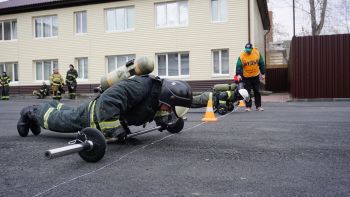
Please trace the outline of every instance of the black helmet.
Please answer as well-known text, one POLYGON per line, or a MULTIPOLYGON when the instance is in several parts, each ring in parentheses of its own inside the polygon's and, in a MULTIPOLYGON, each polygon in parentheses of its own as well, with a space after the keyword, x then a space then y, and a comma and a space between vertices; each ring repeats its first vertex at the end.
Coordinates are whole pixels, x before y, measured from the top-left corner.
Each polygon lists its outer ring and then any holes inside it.
POLYGON ((188 108, 191 106, 192 102, 192 92, 191 88, 187 82, 183 81, 164 79, 162 81, 162 86, 160 95, 159 100, 160 102, 169 106, 176 112, 175 107, 179 106, 183 107, 188 108))

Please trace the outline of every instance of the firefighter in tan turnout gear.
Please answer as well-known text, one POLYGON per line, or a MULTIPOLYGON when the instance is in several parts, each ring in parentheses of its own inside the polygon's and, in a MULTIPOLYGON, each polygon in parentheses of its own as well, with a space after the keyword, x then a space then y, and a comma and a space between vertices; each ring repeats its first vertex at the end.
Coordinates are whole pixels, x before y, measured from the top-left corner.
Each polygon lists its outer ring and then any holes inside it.
MULTIPOLYGON (((143 57, 135 61, 135 69, 129 70, 126 69, 125 72, 114 72, 119 74, 124 73, 121 80, 115 80, 118 82, 112 84, 93 100, 82 104, 78 107, 68 107, 56 101, 52 101, 38 106, 29 106, 22 109, 20 118, 17 125, 18 134, 23 137, 27 136, 30 129, 34 135, 38 135, 41 131, 41 127, 55 132, 70 133, 77 132, 87 127, 96 128, 102 132, 106 138, 111 138, 125 136, 125 124, 139 126, 154 120, 158 123, 170 126, 174 120, 181 118, 184 114, 177 109, 185 108, 189 108, 192 102, 192 92, 190 87, 186 82, 173 80, 163 79, 149 75, 142 75, 152 72, 154 66, 153 61, 149 61, 148 58, 143 57), (124 78, 130 74, 135 76, 124 78), (152 68, 151 70, 141 68, 152 68), (149 70, 150 72, 139 72, 149 70)), ((120 78, 117 74, 113 76, 120 78)), ((112 80, 106 79, 110 82, 112 80)))
POLYGON ((52 98, 56 100, 60 100, 62 98, 61 95, 64 91, 62 87, 64 85, 64 81, 62 77, 57 68, 53 70, 55 71, 54 72, 50 77, 50 83, 52 91, 52 98))
POLYGON ((75 99, 76 95, 77 80, 76 82, 76 80, 78 76, 78 72, 77 71, 71 63, 69 66, 69 69, 66 74, 66 82, 65 80, 68 90, 69 94, 69 98, 71 99, 75 99))

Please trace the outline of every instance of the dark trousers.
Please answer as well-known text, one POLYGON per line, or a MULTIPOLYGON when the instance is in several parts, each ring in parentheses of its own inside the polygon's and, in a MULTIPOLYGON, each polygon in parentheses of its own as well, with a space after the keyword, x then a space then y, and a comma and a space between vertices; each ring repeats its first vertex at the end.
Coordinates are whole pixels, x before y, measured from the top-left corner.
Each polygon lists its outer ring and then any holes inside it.
POLYGON ((89 103, 84 103, 77 107, 69 107, 62 104, 54 100, 49 102, 41 104, 37 106, 35 111, 34 111, 36 119, 37 119, 41 127, 52 131, 64 133, 74 133, 80 131, 84 128, 89 127, 88 111, 88 107, 89 103))
POLYGON ((74 99, 76 95, 76 91, 77 83, 73 81, 74 82, 71 82, 67 83, 68 90, 70 99, 74 99))
POLYGON ((8 100, 9 98, 9 86, 7 85, 3 86, 0 86, 1 99, 4 100, 8 100))
MULTIPOLYGON (((248 92, 250 94, 252 89, 253 89, 254 95, 254 99, 256 108, 261 107, 261 101, 260 86, 260 82, 259 75, 255 77, 245 78, 243 78, 244 87, 248 92)), ((251 98, 249 102, 246 102, 246 106, 248 107, 252 107, 252 100, 251 98)))

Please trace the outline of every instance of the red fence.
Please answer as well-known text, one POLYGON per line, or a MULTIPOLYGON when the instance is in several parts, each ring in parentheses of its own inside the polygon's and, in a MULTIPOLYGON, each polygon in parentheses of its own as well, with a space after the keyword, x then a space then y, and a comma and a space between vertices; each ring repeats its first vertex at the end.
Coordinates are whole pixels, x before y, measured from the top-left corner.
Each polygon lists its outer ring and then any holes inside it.
POLYGON ((289 75, 290 93, 293 98, 350 98, 350 34, 343 34, 339 35, 310 36, 304 37, 294 37, 292 41, 291 48, 289 66, 289 75))

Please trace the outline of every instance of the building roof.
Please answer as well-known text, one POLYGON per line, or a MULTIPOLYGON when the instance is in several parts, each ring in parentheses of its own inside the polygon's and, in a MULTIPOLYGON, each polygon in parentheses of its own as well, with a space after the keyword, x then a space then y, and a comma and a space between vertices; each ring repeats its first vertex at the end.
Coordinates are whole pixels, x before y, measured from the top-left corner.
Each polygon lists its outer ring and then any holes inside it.
POLYGON ((123 1, 121 0, 6 0, 0 0, 0 15, 11 14, 27 12, 34 11, 52 9, 83 5, 92 4, 103 3, 117 1, 123 1))

